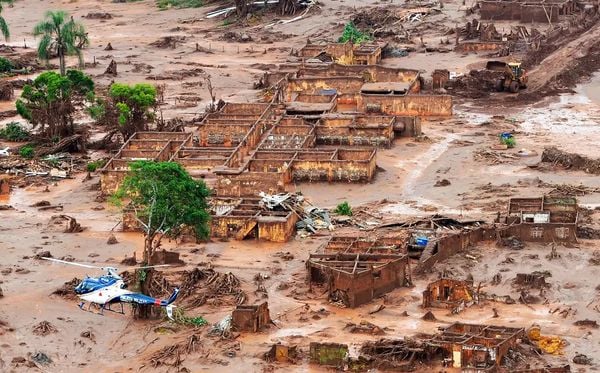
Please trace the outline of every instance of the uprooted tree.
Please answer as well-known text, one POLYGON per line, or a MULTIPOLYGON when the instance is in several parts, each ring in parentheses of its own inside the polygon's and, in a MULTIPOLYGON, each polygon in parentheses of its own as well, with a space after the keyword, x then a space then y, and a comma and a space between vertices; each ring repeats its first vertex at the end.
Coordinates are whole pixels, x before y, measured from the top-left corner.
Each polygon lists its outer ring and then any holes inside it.
MULTIPOLYGON (((279 0, 276 7, 279 14, 284 15, 290 15, 295 13, 299 9, 298 0, 279 0)), ((255 3, 254 1, 244 0, 234 0, 237 17, 241 18, 244 17, 250 12, 251 8, 255 3)), ((265 7, 267 3, 265 0, 265 7)))
MULTIPOLYGON (((175 238, 191 228, 198 239, 207 238, 209 233, 208 223, 210 218, 207 200, 211 192, 203 181, 194 180, 180 164, 170 162, 137 161, 130 164, 130 171, 113 197, 113 202, 119 205, 123 204, 126 213, 132 213, 144 234, 143 263, 152 265, 153 255, 160 246, 164 237, 175 238)), ((141 293, 148 294, 152 280, 153 272, 141 270, 143 275, 138 276, 141 293)), ((137 316, 141 318, 148 318, 150 314, 150 307, 141 307, 136 310, 137 316)))
POLYGON ((16 107, 18 114, 31 123, 34 129, 38 129, 41 136, 48 139, 58 139, 75 134, 74 113, 87 102, 93 99, 94 91, 94 83, 90 77, 78 70, 68 70, 64 76, 52 71, 42 73, 32 83, 24 86, 21 96, 16 102, 16 107))
POLYGON ((112 83, 105 98, 98 98, 94 106, 90 107, 90 114, 100 125, 115 126, 111 130, 120 132, 126 140, 138 131, 148 131, 148 126, 156 117, 155 113, 158 105, 157 98, 157 89, 152 85, 143 83, 130 86, 130 85, 118 83, 112 83))

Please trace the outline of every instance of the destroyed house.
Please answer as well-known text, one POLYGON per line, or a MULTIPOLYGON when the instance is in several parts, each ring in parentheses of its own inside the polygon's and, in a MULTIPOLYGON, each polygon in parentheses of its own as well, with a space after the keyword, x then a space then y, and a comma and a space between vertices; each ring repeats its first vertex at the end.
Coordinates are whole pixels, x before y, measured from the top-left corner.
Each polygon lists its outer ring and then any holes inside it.
POLYGON ((398 287, 405 286, 411 282, 410 264, 408 256, 399 252, 397 246, 375 241, 354 241, 347 246, 341 239, 322 248, 319 253, 310 254, 307 265, 310 287, 315 284, 323 285, 327 288, 330 300, 343 303, 346 307, 356 307, 366 303, 398 287))
POLYGON ((265 209, 259 205, 260 198, 215 198, 210 201, 211 209, 211 236, 221 238, 234 238, 240 240, 251 238, 276 242, 286 242, 291 238, 295 231, 295 225, 298 219, 296 214, 292 211, 276 211, 265 209))
POLYGON ((347 64, 360 65, 374 65, 380 62, 382 54, 382 50, 380 46, 376 44, 367 44, 355 45, 351 42, 341 43, 311 43, 310 41, 298 51, 298 57, 307 62, 318 62, 329 63, 342 61, 347 64))
POLYGON ((487 0, 479 2, 481 20, 508 20, 519 21, 523 23, 530 23, 534 22, 545 23, 557 22, 560 17, 566 16, 572 14, 577 11, 577 3, 572 0, 527 0, 523 1, 517 0, 506 0, 492 1, 487 0))
MULTIPOLYGON (((282 97, 287 106, 296 101, 299 93, 310 95, 335 95, 336 103, 331 112, 346 113, 373 113, 402 116, 445 116, 452 115, 452 97, 448 95, 428 94, 422 92, 423 82, 417 70, 384 67, 379 65, 351 65, 329 64, 299 65, 297 70, 285 73, 275 72, 273 78, 268 76, 263 78, 282 92, 275 97, 282 97)), ((283 69, 292 69, 287 66, 283 69)))
POLYGON ((140 160, 157 161, 169 161, 174 151, 193 136, 189 133, 177 132, 137 132, 127 140, 116 155, 100 170, 102 191, 109 193, 115 192, 129 170, 129 163, 140 160))
POLYGON ((427 285, 427 289, 423 291, 423 298, 422 307, 427 308, 431 307, 438 308, 449 308, 454 309, 464 304, 465 305, 474 302, 476 295, 473 289, 473 285, 472 281, 465 281, 454 279, 442 278, 427 285))
MULTIPOLYGON (((337 141, 342 145, 347 144, 347 148, 317 148, 315 125, 299 117, 285 115, 285 106, 273 104, 226 104, 219 112, 207 115, 196 132, 140 132, 131 137, 101 171, 102 190, 106 193, 114 192, 129 169, 129 163, 139 159, 178 162, 194 177, 201 177, 211 186, 217 183, 216 194, 220 196, 256 196, 259 191, 280 191, 285 184, 295 181, 338 181, 363 182, 373 180, 376 168, 376 148, 367 145, 389 142, 389 127, 382 129, 385 140, 380 136, 371 141, 371 132, 357 130, 355 124, 350 124, 343 129, 350 139, 337 141)), ((392 123, 392 118, 375 118, 371 121, 358 118, 358 123, 377 123, 383 121, 392 123)), ((398 125, 404 128, 412 126, 408 119, 407 125, 398 125)))
POLYGON ((535 198, 511 198, 509 201, 507 215, 504 219, 506 226, 500 230, 502 237, 516 236, 523 241, 546 242, 573 242, 577 239, 576 234, 578 219, 578 207, 576 198, 572 197, 557 197, 543 196, 535 198))
POLYGON ((442 332, 432 337, 427 343, 433 347, 438 347, 445 351, 446 358, 451 359, 453 367, 465 369, 471 368, 480 371, 493 371, 502 364, 503 359, 510 349, 514 348, 526 334, 524 328, 514 328, 499 326, 485 325, 465 324, 457 322, 444 329, 442 332))

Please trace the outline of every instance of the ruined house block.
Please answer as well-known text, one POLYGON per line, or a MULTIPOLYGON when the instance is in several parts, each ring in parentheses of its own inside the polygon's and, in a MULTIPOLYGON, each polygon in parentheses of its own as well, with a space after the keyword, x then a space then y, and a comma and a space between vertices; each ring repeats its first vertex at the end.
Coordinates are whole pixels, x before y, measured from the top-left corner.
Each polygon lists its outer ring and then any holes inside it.
POLYGON ((285 362, 295 363, 298 358, 298 350, 296 346, 289 346, 281 344, 274 344, 268 352, 266 352, 264 357, 266 361, 272 362, 274 361, 278 362, 287 363, 285 362))
POLYGON ((535 198, 511 198, 509 201, 507 214, 499 220, 508 226, 500 231, 502 237, 508 237, 513 236, 518 238, 522 241, 541 242, 549 243, 554 242, 575 242, 577 239, 576 235, 578 222, 578 208, 577 199, 573 197, 555 197, 544 196, 535 198))
POLYGON ((446 278, 443 278, 428 284, 427 289, 423 291, 423 298, 422 307, 425 308, 433 307, 438 308, 454 308, 463 304, 467 305, 475 301, 476 295, 472 287, 473 283, 472 282, 446 278))
POLYGON ((515 347, 525 335, 525 330, 522 328, 514 328, 498 326, 469 324, 465 324, 457 322, 444 329, 441 333, 434 336, 428 343, 431 346, 438 347, 445 351, 447 358, 451 359, 453 368, 470 368, 487 369, 500 366, 503 358, 509 350, 515 347))
POLYGON ((410 283, 410 276, 409 256, 401 254, 391 254, 340 253, 336 254, 310 254, 307 264, 310 285, 321 284, 326 286, 331 300, 341 302, 348 307, 356 307, 369 302, 373 299, 382 295, 398 287, 405 286, 410 283))
POLYGON ((267 301, 259 305, 238 305, 232 314, 232 325, 234 329, 238 331, 255 332, 259 331, 271 323, 267 301))

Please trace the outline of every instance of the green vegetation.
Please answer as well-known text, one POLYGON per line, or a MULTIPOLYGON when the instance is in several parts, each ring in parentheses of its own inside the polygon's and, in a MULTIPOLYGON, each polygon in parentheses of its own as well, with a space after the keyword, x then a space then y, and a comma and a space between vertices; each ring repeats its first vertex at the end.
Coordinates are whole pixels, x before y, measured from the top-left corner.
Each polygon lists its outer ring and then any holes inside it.
POLYGON ((3 57, 0 57, 0 73, 9 72, 14 68, 14 66, 11 61, 3 57))
POLYGON ((34 147, 31 145, 25 145, 19 149, 19 155, 24 158, 30 159, 34 157, 35 152, 34 151, 34 147))
POLYGON ((171 8, 181 9, 184 8, 197 8, 203 6, 203 0, 157 0, 156 3, 159 9, 164 10, 171 8))
POLYGON ((338 41, 344 43, 349 41, 355 44, 361 44, 373 40, 372 36, 366 32, 361 31, 357 29, 353 22, 348 22, 345 27, 342 35, 338 41))
POLYGON ((103 167, 105 165, 106 161, 107 160, 101 159, 99 160, 93 161, 88 163, 86 166, 87 171, 90 172, 94 172, 98 169, 103 167))
POLYGON ((180 164, 169 162, 135 161, 130 164, 130 172, 112 199, 118 206, 125 198, 129 203, 127 207, 134 208, 136 221, 138 221, 145 236, 143 258, 143 262, 150 264, 151 257, 159 246, 163 237, 175 238, 180 235, 185 226, 193 228, 197 238, 207 238, 209 233, 209 216, 207 200, 210 194, 210 190, 203 181, 193 179, 180 164))
MULTIPOLYGON (((0 18, 0 31, 6 40, 8 40, 10 36, 10 34, 7 22, 5 20, 1 15, 0 18)), ((2 4, 4 3, 9 4, 9 5, 13 3, 13 0, 0 0, 0 13, 2 12, 3 8, 2 4)))
POLYGON ((512 137, 500 137, 501 143, 505 145, 509 148, 513 148, 516 146, 516 142, 515 138, 511 136, 512 137))
POLYGON ((353 214, 352 209, 348 202, 346 200, 338 205, 334 211, 337 214, 341 215, 352 216, 353 214))
POLYGON ((110 86, 108 97, 104 99, 98 99, 95 104, 89 110, 90 115, 100 124, 104 124, 109 126, 118 124, 118 129, 123 135, 127 139, 137 131, 148 131, 148 124, 154 120, 155 116, 155 110, 157 103, 157 90, 153 85, 142 83, 131 86, 126 84, 115 83, 110 86))
POLYGON ((42 135, 50 139, 59 138, 71 135, 75 132, 73 116, 77 108, 93 98, 94 92, 94 84, 90 77, 77 70, 68 70, 64 76, 52 71, 42 73, 32 83, 24 86, 21 96, 16 102, 16 107, 18 114, 31 123, 34 129, 39 127, 42 135))
POLYGON ((16 122, 11 122, 6 125, 4 129, 0 129, 0 138, 10 141, 16 142, 27 141, 31 136, 30 132, 25 129, 20 123, 16 122))
POLYGON ((45 20, 40 22, 34 28, 34 36, 41 36, 37 51, 40 59, 47 61, 54 50, 58 54, 61 76, 66 74, 65 56, 70 55, 78 55, 80 67, 84 68, 82 49, 90 44, 84 26, 80 23, 74 21, 65 11, 48 11, 45 16, 45 20))
POLYGON ((184 310, 181 308, 175 308, 173 314, 173 318, 176 323, 188 326, 200 327, 208 324, 208 322, 201 316, 196 317, 192 317, 186 316, 184 310))

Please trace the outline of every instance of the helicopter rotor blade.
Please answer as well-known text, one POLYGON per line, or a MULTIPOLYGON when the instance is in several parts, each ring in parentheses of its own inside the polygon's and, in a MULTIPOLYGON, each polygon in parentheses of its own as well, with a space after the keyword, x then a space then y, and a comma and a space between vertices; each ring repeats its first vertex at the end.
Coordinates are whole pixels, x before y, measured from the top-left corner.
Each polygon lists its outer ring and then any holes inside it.
POLYGON ((122 270, 139 269, 153 268, 166 267, 171 267, 172 265, 167 264, 164 264, 160 265, 142 266, 133 266, 122 268, 121 268, 122 270))
POLYGON ((70 265, 82 267, 87 268, 100 269, 104 268, 103 267, 86 264, 74 262, 71 262, 54 258, 42 257, 41 259, 70 265))

